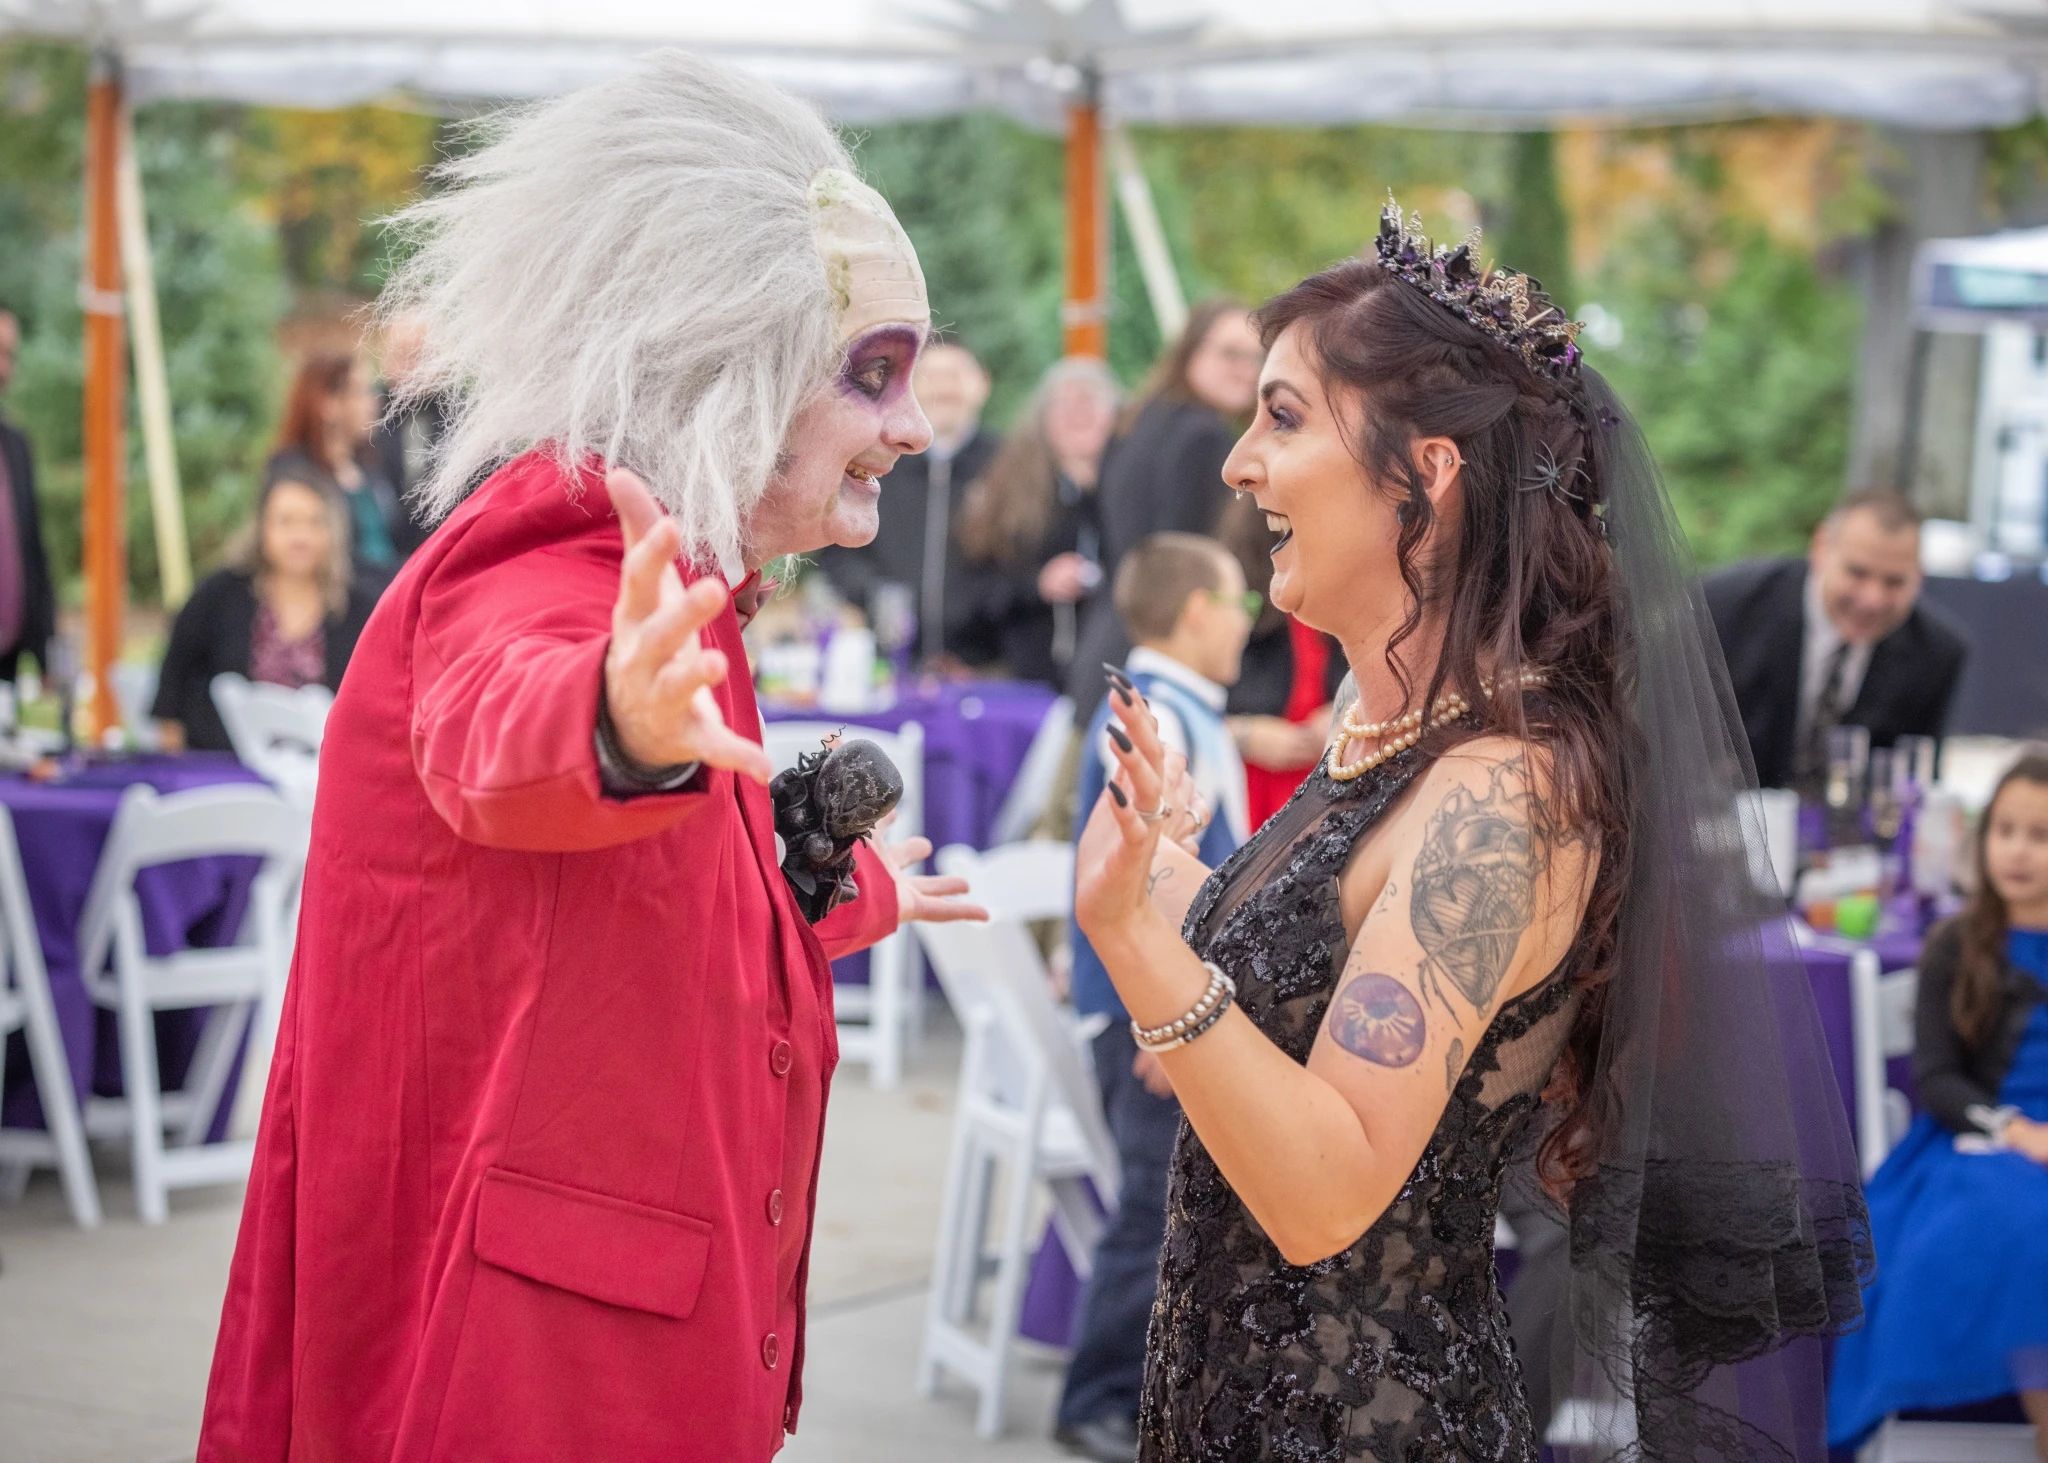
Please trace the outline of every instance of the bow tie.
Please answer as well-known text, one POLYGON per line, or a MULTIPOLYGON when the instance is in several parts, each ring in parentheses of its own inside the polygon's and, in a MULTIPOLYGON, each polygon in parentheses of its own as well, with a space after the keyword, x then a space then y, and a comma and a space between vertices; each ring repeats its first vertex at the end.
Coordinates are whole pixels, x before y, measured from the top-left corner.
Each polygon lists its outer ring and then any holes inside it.
POLYGON ((778 586, 777 582, 764 578, 758 569, 751 573, 737 586, 732 589, 731 595, 734 611, 740 625, 743 629, 758 611, 760 607, 778 586))

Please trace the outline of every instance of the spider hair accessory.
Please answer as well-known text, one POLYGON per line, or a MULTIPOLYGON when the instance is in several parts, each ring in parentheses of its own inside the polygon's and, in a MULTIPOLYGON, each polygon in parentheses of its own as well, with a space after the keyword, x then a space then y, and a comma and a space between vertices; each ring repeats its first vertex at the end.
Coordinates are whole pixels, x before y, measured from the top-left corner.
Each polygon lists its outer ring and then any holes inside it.
POLYGON ((1457 247, 1435 246, 1423 231, 1419 214, 1405 215, 1390 190, 1382 214, 1375 246, 1380 267, 1421 291, 1516 354, 1531 369, 1565 386, 1576 381, 1581 355, 1575 339, 1581 327, 1548 298, 1537 279, 1505 267, 1483 268, 1478 259, 1479 230, 1473 229, 1457 247))

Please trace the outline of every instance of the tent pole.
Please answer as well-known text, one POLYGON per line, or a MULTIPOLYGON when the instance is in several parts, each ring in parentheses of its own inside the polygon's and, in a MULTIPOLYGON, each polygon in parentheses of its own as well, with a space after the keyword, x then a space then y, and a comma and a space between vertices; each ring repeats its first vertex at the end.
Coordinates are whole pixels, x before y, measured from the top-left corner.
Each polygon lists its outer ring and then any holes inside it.
POLYGON ((104 47, 93 55, 87 98, 86 178, 87 269, 82 296, 85 325, 86 370, 83 401, 85 465, 86 666, 92 676, 93 693, 87 716, 89 743, 96 746, 120 722, 110 674, 119 654, 124 618, 125 576, 123 477, 123 327, 120 254, 117 229, 117 181, 121 87, 118 56, 104 47))
POLYGON ((192 570, 174 442, 171 408, 152 256, 148 240, 145 204, 131 114, 124 106, 121 116, 119 187, 120 241, 132 329, 136 392, 158 557, 161 602, 167 610, 176 608, 190 595, 192 570))
POLYGON ((1188 307, 1148 182, 1124 127, 1112 126, 1106 135, 1119 199, 1161 339, 1170 341, 1178 337, 1187 322, 1188 307))
POLYGON ((1106 312, 1102 286, 1104 233, 1099 80, 1092 69, 1084 71, 1082 89, 1068 106, 1065 187, 1067 221, 1066 298, 1062 307, 1065 355, 1104 358, 1107 347, 1106 312))

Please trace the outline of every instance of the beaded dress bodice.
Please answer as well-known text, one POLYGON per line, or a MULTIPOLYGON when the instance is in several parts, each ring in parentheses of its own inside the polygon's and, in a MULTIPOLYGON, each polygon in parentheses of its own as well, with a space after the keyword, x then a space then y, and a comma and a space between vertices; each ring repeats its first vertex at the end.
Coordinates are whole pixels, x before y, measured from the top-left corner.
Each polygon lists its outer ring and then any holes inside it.
MULTIPOLYGON (((1172 1167, 1158 1300, 1150 1324, 1140 1463, 1236 1463, 1240 1460, 1535 1460, 1537 1448, 1493 1263, 1494 1220, 1511 1145, 1534 1111, 1563 1043, 1574 1005, 1568 981, 1555 975, 1501 1009, 1470 1057, 1426 1150, 1389 1208, 1350 1249, 1308 1266, 1289 1265, 1234 1193, 1191 1128, 1183 1124, 1172 1167)), ((1349 952, 1337 882, 1353 851, 1429 762, 1411 749, 1347 784, 1317 768, 1289 803, 1203 885, 1188 913, 1184 934, 1195 951, 1233 976, 1245 1014, 1294 1060, 1306 1063, 1349 952)))

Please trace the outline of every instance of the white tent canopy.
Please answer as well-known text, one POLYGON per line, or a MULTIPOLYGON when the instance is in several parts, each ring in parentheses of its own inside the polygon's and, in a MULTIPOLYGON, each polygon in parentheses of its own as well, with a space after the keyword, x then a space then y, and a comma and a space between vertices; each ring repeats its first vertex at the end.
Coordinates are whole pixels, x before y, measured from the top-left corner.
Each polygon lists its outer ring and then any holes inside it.
POLYGON ((1134 123, 1402 121, 1507 126, 1558 119, 1672 120, 1782 113, 1840 115, 1928 129, 2008 125, 2048 110, 2048 12, 2034 0, 1314 0, 773 0, 745 7, 722 0, 0 0, 0 34, 28 31, 103 43, 125 56, 131 97, 213 97, 321 107, 402 96, 428 106, 552 94, 614 69, 645 48, 676 43, 719 53, 817 101, 838 119, 855 122, 991 107, 1037 125, 1053 125, 1085 76, 1096 79, 1105 113, 1134 123))

